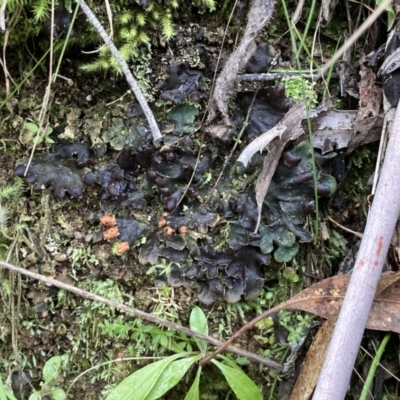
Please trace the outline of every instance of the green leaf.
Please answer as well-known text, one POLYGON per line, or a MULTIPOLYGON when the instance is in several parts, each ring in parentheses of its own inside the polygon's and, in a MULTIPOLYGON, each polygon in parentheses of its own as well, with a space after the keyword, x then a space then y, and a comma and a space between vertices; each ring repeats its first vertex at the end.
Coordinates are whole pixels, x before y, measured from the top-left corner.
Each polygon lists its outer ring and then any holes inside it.
POLYGON ((42 143, 43 139, 43 136, 39 135, 40 136, 35 137, 33 141, 34 143, 34 144, 38 145, 38 144, 42 143))
POLYGON ((175 125, 174 134, 179 135, 183 133, 190 133, 194 131, 193 124, 198 113, 198 109, 193 105, 187 102, 179 105, 175 107, 169 112, 168 120, 175 125))
POLYGON ((65 392, 63 389, 56 387, 55 387, 51 389, 50 392, 53 400, 65 400, 67 397, 65 392))
POLYGON ((25 128, 29 130, 29 131, 33 133, 37 133, 38 131, 38 126, 34 123, 29 122, 25 122, 24 124, 25 128))
POLYGON ((197 361, 202 357, 201 353, 194 356, 178 360, 171 363, 165 368, 163 372, 158 379, 156 384, 151 391, 146 397, 145 400, 154 400, 159 398, 165 393, 173 387, 179 382, 190 367, 197 361))
POLYGON ((210 360, 219 368, 227 381, 229 385, 237 397, 241 400, 262 400, 262 396, 260 390, 256 385, 242 370, 229 367, 221 363, 214 359, 210 360))
POLYGON ((282 274, 286 281, 290 283, 294 283, 298 282, 300 278, 299 277, 293 267, 287 267, 283 270, 282 274))
POLYGON ((195 379, 191 387, 186 395, 184 400, 198 400, 200 399, 199 394, 199 389, 200 377, 202 369, 202 367, 200 366, 197 371, 195 379))
POLYGON ((106 400, 144 400, 156 384, 158 379, 171 362, 179 358, 185 357, 188 353, 179 353, 181 354, 176 354, 151 364, 135 372, 127 377, 119 384, 116 387, 106 398, 106 400))
MULTIPOLYGON (((203 311, 196 305, 192 310, 190 316, 190 328, 195 331, 203 334, 208 336, 208 328, 207 319, 203 311)), ((205 355, 207 350, 207 342, 198 338, 194 338, 202 354, 205 355)))
MULTIPOLYGON (((395 21, 395 13, 392 4, 388 4, 385 9, 388 14, 388 23, 387 30, 390 31, 395 21)), ((376 5, 379 6, 382 2, 384 0, 376 0, 376 5)))
POLYGON ((5 388, 2 380, 0 376, 0 400, 17 400, 16 397, 15 397, 5 388))
POLYGON ((60 356, 54 356, 49 359, 45 364, 43 370, 43 378, 46 383, 48 383, 56 378, 59 374, 61 366, 62 361, 62 357, 60 356))
POLYGON ((40 400, 40 392, 36 392, 36 391, 34 392, 30 395, 29 400, 40 400))

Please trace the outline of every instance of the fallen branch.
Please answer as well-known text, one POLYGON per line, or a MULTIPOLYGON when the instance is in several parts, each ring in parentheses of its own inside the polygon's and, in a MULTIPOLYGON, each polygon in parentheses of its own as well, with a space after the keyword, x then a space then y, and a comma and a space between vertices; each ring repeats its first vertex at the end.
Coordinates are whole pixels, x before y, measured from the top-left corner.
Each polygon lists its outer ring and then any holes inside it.
MULTIPOLYGON (((205 335, 169 321, 161 319, 155 316, 117 302, 83 290, 76 287, 42 275, 11 264, 6 262, 0 261, 0 266, 27 276, 29 277, 71 292, 81 297, 103 303, 122 311, 129 313, 155 324, 160 325, 172 330, 182 332, 192 337, 195 337, 204 340, 213 345, 218 346, 222 346, 224 342, 209 336, 205 335)), ((231 352, 263 364, 277 371, 282 371, 282 365, 274 361, 245 350, 232 346, 230 346, 226 349, 231 352)))
POLYGON ((162 136, 154 116, 136 80, 133 76, 125 60, 121 56, 116 47, 104 29, 99 21, 90 9, 84 0, 76 0, 80 5, 80 6, 87 16, 89 20, 102 38, 109 49, 116 59, 124 74, 128 83, 136 97, 146 117, 154 140, 158 140, 162 138, 162 136))
POLYGON ((338 319, 333 336, 328 349, 324 365, 313 398, 320 400, 332 400, 341 399, 345 397, 359 348, 378 283, 391 241, 400 210, 400 107, 397 107, 395 118, 390 133, 385 157, 376 191, 369 215, 352 275, 338 319))
POLYGON ((255 39, 258 32, 266 26, 272 15, 274 7, 274 0, 251 0, 246 28, 238 46, 230 56, 215 84, 215 88, 209 103, 209 108, 208 124, 210 124, 221 114, 225 128, 220 134, 215 136, 226 139, 230 136, 232 128, 232 124, 228 114, 228 104, 235 91, 239 71, 243 69, 250 58, 256 49, 255 39))
MULTIPOLYGON (((302 79, 313 80, 315 72, 314 74, 304 73, 301 71, 285 71, 283 72, 256 73, 243 74, 239 74, 237 77, 238 81, 244 81, 255 82, 262 81, 260 82, 271 81, 281 80, 283 79, 295 77, 301 77, 302 79)), ((334 72, 331 76, 331 79, 337 79, 338 75, 334 72)))

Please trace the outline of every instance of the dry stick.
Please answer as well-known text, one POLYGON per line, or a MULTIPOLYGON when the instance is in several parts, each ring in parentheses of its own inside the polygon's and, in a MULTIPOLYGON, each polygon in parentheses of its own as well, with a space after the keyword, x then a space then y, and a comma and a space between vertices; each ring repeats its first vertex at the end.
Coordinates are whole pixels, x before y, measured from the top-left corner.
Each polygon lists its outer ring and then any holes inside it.
POLYGON ((78 2, 92 24, 102 38, 109 49, 116 59, 124 74, 128 83, 135 95, 146 117, 154 140, 158 140, 162 138, 162 136, 154 116, 138 84, 131 72, 125 60, 121 56, 113 42, 109 37, 99 21, 90 9, 84 0, 75 0, 78 2))
MULTIPOLYGON (((81 297, 100 302, 146 320, 155 324, 161 325, 167 328, 185 333, 188 335, 204 340, 213 345, 220 346, 224 343, 219 340, 174 323, 159 318, 155 316, 117 302, 80 289, 76 287, 28 270, 18 267, 6 262, 0 261, 0 266, 38 280, 51 285, 55 286, 73 293, 81 297)), ((231 346, 227 348, 231 352, 263 364, 275 370, 280 371, 282 370, 282 365, 274 361, 245 350, 231 346)))
POLYGON ((318 400, 337 400, 345 397, 352 372, 375 293, 400 210, 400 108, 398 105, 389 138, 386 153, 377 188, 368 218, 353 272, 346 293, 343 303, 316 388, 313 399, 318 400))

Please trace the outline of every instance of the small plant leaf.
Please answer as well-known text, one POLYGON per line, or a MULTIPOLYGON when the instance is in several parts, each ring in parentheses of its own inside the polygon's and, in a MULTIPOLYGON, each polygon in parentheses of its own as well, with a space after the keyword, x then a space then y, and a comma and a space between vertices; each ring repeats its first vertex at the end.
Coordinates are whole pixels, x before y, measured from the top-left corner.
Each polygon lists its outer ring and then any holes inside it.
POLYGON ((203 356, 199 354, 194 356, 174 361, 169 364, 164 370, 160 376, 156 384, 151 391, 146 397, 145 400, 155 400, 161 397, 165 393, 173 387, 179 382, 190 367, 203 356))
POLYGON ((34 123, 29 122, 25 122, 24 124, 25 128, 29 130, 29 131, 33 133, 37 133, 38 131, 38 126, 34 123))
POLYGON ((151 391, 156 384, 159 378, 169 364, 179 358, 185 357, 188 353, 179 353, 181 354, 176 354, 151 364, 133 373, 126 378, 119 384, 115 388, 106 398, 106 400, 131 400, 146 399, 146 397, 151 391))
POLYGON ((17 400, 16 397, 15 397, 5 388, 2 380, 0 376, 0 400, 17 400))
POLYGON ((184 400, 198 400, 200 399, 199 394, 199 386, 202 367, 200 366, 197 371, 195 379, 192 384, 187 394, 186 395, 184 400))
POLYGON ((59 374, 62 361, 62 357, 60 356, 54 356, 49 359, 45 364, 43 370, 43 378, 46 384, 47 383, 48 383, 56 378, 59 374))
POLYGON ((67 397, 65 392, 63 389, 56 387, 55 387, 51 389, 50 392, 53 400, 65 400, 67 397))
MULTIPOLYGON (((208 336, 208 328, 207 319, 203 311, 196 305, 192 310, 190 317, 190 325, 191 329, 195 331, 203 334, 208 336)), ((207 343, 203 340, 196 338, 194 338, 202 354, 205 355, 207 348, 207 343)))
POLYGON ((43 141, 43 136, 40 135, 34 138, 34 144, 36 144, 37 145, 42 143, 43 141))
POLYGON ((228 383, 231 388, 239 400, 262 400, 262 396, 260 390, 252 380, 240 369, 235 369, 226 365, 221 363, 214 359, 210 361, 215 364, 220 370, 224 376, 228 383))

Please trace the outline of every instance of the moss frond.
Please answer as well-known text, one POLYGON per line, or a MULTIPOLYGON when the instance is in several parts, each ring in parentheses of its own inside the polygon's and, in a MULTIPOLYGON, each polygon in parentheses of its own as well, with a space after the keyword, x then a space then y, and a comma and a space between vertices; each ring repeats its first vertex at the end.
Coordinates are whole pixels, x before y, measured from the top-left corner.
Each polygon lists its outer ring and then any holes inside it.
POLYGON ((99 54, 101 58, 102 57, 109 56, 111 53, 109 49, 106 45, 102 45, 99 50, 99 54))
POLYGON ((1 230, 3 233, 4 234, 8 233, 8 230, 10 218, 10 213, 9 209, 0 202, 0 224, 1 230))
POLYGON ((156 21, 160 20, 160 14, 158 10, 154 10, 153 12, 152 10, 151 17, 152 19, 156 21))
POLYGON ((110 69, 110 63, 105 59, 99 58, 99 59, 90 63, 82 65, 80 68, 84 71, 90 73, 97 72, 110 69))
POLYGON ((17 177, 12 185, 6 185, 2 187, 0 187, 0 201, 8 200, 11 201, 18 200, 18 199, 22 193, 24 185, 24 182, 22 178, 17 177))
POLYGON ((136 20, 139 26, 145 26, 146 24, 146 19, 147 21, 145 14, 141 13, 138 13, 136 16, 136 20))
POLYGON ((32 7, 34 21, 42 21, 48 17, 51 8, 51 4, 52 3, 47 0, 37 0, 33 2, 32 7))
POLYGON ((24 186, 24 180, 21 178, 15 178, 14 182, 8 185, 0 186, 0 238, 5 238, 9 240, 12 238, 8 237, 16 230, 12 223, 13 218, 12 217, 18 208, 18 201, 22 194, 24 186))
POLYGON ((164 14, 166 15, 162 15, 161 19, 162 29, 164 37, 168 40, 172 38, 174 36, 175 32, 173 27, 171 15, 168 13, 164 14))
POLYGON ((139 43, 144 44, 149 44, 150 42, 150 38, 147 34, 146 32, 142 31, 138 36, 137 40, 138 40, 139 43))
POLYGON ((131 12, 123 12, 118 18, 118 22, 122 24, 123 25, 125 25, 129 23, 133 20, 133 16, 131 12))
POLYGON ((202 0, 204 4, 207 8, 209 8, 210 11, 214 11, 215 9, 215 0, 202 0))

